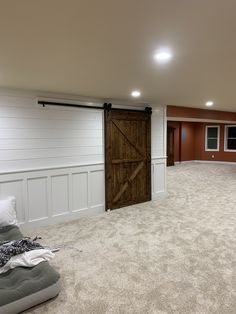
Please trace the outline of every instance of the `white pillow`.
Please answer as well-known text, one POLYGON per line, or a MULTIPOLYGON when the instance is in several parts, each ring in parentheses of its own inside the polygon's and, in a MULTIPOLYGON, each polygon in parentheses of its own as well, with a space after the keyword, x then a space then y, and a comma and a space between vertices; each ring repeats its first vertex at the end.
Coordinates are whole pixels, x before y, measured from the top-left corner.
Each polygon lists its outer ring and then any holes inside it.
POLYGON ((1 200, 0 201, 0 227, 2 227, 10 225, 15 225, 17 224, 16 211, 15 209, 16 201, 15 197, 8 197, 7 199, 1 200))

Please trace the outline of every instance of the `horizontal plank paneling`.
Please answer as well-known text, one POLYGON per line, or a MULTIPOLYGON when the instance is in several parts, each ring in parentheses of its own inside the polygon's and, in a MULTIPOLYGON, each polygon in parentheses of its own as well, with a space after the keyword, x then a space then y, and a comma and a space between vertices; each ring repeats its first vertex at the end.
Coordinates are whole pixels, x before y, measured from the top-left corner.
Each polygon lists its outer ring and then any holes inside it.
POLYGON ((14 97, 0 96, 0 172, 32 169, 56 166, 78 165, 86 163, 98 163, 103 162, 104 158, 103 123, 103 111, 80 108, 64 107, 52 107, 48 106, 44 107, 37 103, 37 98, 29 97, 14 97))
POLYGON ((0 133, 0 138, 5 139, 5 138, 16 139, 20 138, 21 139, 28 138, 32 139, 37 138, 45 139, 46 138, 54 138, 58 139, 63 138, 67 139, 74 138, 101 138, 103 135, 103 130, 78 130, 64 129, 66 130, 60 129, 29 129, 31 128, 23 129, 18 129, 14 128, 10 129, 1 129, 0 127, 1 132, 0 133))
POLYGON ((163 157, 166 155, 165 138, 165 125, 166 121, 165 112, 165 107, 161 106, 156 106, 152 114, 152 124, 151 128, 152 138, 151 142, 152 158, 159 157, 163 157))
POLYGON ((73 166, 77 165, 92 164, 103 163, 104 159, 103 155, 92 155, 88 156, 79 156, 63 157, 59 158, 59 157, 48 158, 42 159, 43 158, 36 159, 32 159, 5 161, 0 161, 0 169, 2 173, 12 171, 12 172, 20 170, 25 170, 25 171, 29 169, 31 170, 48 168, 61 167, 64 165, 70 166, 73 165, 73 166))
POLYGON ((7 118, 1 118, 0 116, 0 125, 2 129, 13 129, 11 128, 22 129, 28 128, 35 129, 42 129, 46 128, 50 130, 51 129, 62 129, 81 130, 85 130, 89 129, 94 130, 98 130, 102 129, 102 120, 82 120, 84 121, 78 120, 65 120, 61 119, 56 120, 48 119, 39 119, 7 118))
POLYGON ((95 146, 93 147, 81 147, 77 148, 73 147, 67 148, 53 148, 47 147, 44 149, 26 149, 16 150, 18 149, 12 150, 3 150, 1 151, 0 160, 2 161, 7 160, 5 161, 30 159, 51 158, 54 158, 55 156, 59 158, 61 157, 80 156, 97 155, 95 154, 102 155, 104 149, 100 146, 95 146))
POLYGON ((101 138, 86 138, 64 139, 53 139, 49 138, 51 139, 0 139, 0 149, 7 150, 11 150, 22 149, 22 147, 24 147, 23 149, 38 149, 47 147, 54 148, 80 147, 101 147, 103 144, 103 139, 101 138))
POLYGON ((100 116, 100 111, 93 110, 79 109, 79 113, 77 108, 71 109, 73 110, 68 110, 68 108, 62 109, 58 109, 54 107, 48 107, 42 108, 42 106, 38 106, 38 108, 27 108, 16 106, 12 107, 8 107, 2 106, 1 109, 1 117, 8 118, 39 119, 63 120, 69 120, 73 121, 74 120, 78 121, 85 120, 98 120, 100 116), (54 114, 56 110, 56 115, 54 114))

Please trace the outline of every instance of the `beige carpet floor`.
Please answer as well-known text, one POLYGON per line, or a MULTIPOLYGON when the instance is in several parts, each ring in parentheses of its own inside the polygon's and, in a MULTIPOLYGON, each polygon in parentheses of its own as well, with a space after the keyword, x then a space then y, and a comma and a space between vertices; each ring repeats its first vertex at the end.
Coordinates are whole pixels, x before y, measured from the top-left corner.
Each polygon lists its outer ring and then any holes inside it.
POLYGON ((62 247, 51 264, 61 273, 62 291, 57 298, 27 312, 40 314, 47 313, 116 314, 120 313, 129 314, 168 314, 172 313, 181 314, 201 313, 236 314, 236 165, 190 163, 168 168, 168 197, 165 199, 120 209, 94 217, 90 217, 71 222, 34 230, 28 235, 42 235, 42 244, 62 247))

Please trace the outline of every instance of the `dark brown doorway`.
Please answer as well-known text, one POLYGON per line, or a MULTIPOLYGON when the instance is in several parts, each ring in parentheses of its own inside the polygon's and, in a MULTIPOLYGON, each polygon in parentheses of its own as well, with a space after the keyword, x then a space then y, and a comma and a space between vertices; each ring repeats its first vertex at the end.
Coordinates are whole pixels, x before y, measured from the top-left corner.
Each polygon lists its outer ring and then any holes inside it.
POLYGON ((105 111, 105 156, 106 188, 106 209, 113 209, 122 207, 151 200, 151 117, 150 112, 142 111, 141 112, 124 110, 110 109, 105 111))
POLYGON ((167 166, 174 166, 175 162, 174 147, 174 136, 175 128, 171 127, 167 127, 167 166))

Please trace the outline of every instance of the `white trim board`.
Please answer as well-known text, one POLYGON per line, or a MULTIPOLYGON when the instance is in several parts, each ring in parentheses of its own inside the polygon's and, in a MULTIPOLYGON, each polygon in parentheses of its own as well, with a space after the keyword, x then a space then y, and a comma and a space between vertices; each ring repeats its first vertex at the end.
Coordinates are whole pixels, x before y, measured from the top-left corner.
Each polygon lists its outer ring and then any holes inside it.
POLYGON ((236 166, 236 162, 232 162, 222 161, 208 160, 210 161, 206 160, 194 160, 194 162, 199 163, 215 163, 222 164, 226 164, 230 165, 231 164, 235 164, 236 166))
POLYGON ((0 171, 0 176, 7 174, 21 173, 26 172, 34 172, 39 171, 52 170, 56 169, 55 170, 71 168, 80 167, 93 166, 104 165, 104 163, 99 162, 95 163, 89 163, 91 164, 86 163, 78 165, 74 164, 75 165, 66 165, 46 167, 42 167, 29 169, 9 170, 1 172, 0 171))
POLYGON ((236 121, 226 120, 207 119, 195 118, 178 117, 167 117, 167 121, 171 121, 184 122, 192 122, 209 123, 215 123, 224 124, 235 123, 236 121))
POLYGON ((180 161, 182 162, 176 161, 175 164, 177 165, 181 164, 194 163, 211 163, 226 164, 230 165, 235 164, 236 166, 236 162, 219 161, 214 160, 192 160, 188 161, 180 161))
POLYGON ((234 139, 235 141, 235 138, 229 138, 228 135, 228 128, 233 127, 235 128, 236 127, 235 123, 234 125, 225 125, 224 128, 224 152, 230 153, 234 153, 236 152, 235 148, 234 150, 230 149, 227 149, 227 143, 228 145, 227 141, 230 139, 234 139))
POLYGON ((206 125, 205 128, 205 151, 210 152, 218 152, 220 148, 220 126, 218 125, 206 125), (207 147, 208 143, 208 139, 216 139, 217 141, 217 148, 213 149, 210 149, 207 147), (212 129, 210 128, 216 128, 217 130, 217 136, 216 138, 212 138, 208 137, 208 129, 212 129))

